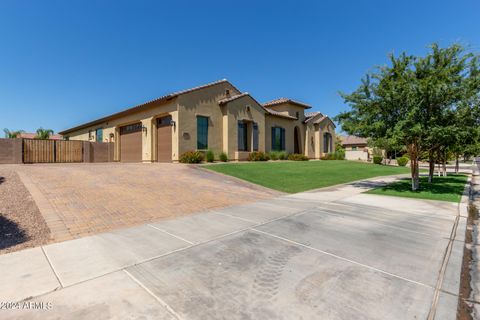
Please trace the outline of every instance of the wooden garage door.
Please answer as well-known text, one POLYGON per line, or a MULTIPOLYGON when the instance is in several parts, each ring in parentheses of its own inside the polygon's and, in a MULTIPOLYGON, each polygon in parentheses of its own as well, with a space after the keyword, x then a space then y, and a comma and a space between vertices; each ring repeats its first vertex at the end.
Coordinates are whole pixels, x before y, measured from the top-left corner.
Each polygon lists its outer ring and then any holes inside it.
POLYGON ((168 116, 157 119, 157 162, 172 162, 172 137, 171 116, 168 116))
POLYGON ((142 162, 142 127, 141 123, 135 123, 137 124, 128 125, 120 128, 120 162, 142 162))

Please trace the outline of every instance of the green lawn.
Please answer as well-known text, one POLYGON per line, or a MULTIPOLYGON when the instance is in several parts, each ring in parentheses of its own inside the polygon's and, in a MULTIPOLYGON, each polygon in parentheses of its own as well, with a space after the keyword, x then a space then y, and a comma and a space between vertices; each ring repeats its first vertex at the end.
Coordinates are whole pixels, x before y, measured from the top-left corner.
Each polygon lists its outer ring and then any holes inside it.
POLYGON ((408 173, 410 169, 405 167, 398 167, 378 165, 344 160, 332 160, 330 161, 302 161, 296 162, 292 161, 266 162, 233 163, 205 165, 204 168, 232 176, 276 190, 291 193, 299 192, 373 177, 408 173))
POLYGON ((463 193, 467 179, 467 175, 450 175, 446 177, 434 177, 433 183, 428 183, 427 177, 420 177, 420 190, 416 191, 411 191, 411 179, 403 179, 383 187, 376 188, 369 191, 367 193, 373 194, 425 199, 455 202, 459 202, 463 193))

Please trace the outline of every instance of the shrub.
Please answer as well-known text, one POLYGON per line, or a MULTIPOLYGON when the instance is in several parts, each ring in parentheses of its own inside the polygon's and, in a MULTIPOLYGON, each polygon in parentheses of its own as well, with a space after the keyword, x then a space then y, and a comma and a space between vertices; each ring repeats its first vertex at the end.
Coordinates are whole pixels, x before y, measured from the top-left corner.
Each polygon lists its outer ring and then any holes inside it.
POLYGON ((254 151, 256 152, 251 152, 248 157, 248 161, 267 161, 269 160, 269 156, 265 153, 264 152, 260 152, 254 151))
POLYGON ((345 160, 345 151, 342 149, 338 149, 340 150, 336 150, 334 154, 334 158, 337 160, 345 160))
POLYGON ((407 157, 402 157, 404 156, 397 158, 397 161, 398 165, 403 167, 406 166, 409 160, 407 157))
POLYGON ((202 162, 204 158, 203 154, 199 151, 189 151, 182 154, 179 161, 182 163, 198 163, 202 162))
POLYGON ((376 164, 382 164, 383 158, 382 156, 374 155, 373 158, 373 163, 376 164))
POLYGON ((309 159, 308 157, 302 154, 289 154, 288 156, 288 160, 297 161, 308 161, 309 159))
POLYGON ((287 152, 283 151, 282 151, 278 153, 278 156, 279 160, 284 160, 288 159, 288 156, 287 152))
POLYGON ((272 151, 274 152, 270 152, 269 155, 271 160, 278 160, 278 152, 272 151))
POLYGON ((211 150, 207 150, 206 155, 205 153, 206 159, 206 161, 209 162, 213 162, 214 160, 214 152, 211 150))
POLYGON ((223 162, 227 162, 228 161, 228 157, 226 153, 225 152, 221 152, 219 155, 219 160, 223 162))
POLYGON ((335 160, 336 158, 335 159, 335 154, 331 153, 327 153, 329 154, 326 154, 320 157, 322 158, 319 159, 324 160, 335 160))

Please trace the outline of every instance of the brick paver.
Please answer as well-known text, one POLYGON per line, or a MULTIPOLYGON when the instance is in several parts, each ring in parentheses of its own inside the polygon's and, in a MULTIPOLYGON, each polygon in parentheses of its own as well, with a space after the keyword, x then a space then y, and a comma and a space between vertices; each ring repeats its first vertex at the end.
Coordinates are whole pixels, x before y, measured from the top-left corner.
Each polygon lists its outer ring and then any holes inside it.
POLYGON ((203 170, 193 166, 177 164, 130 164, 107 163, 103 164, 66 164, 20 165, 14 167, 31 193, 51 230, 54 240, 60 241, 134 225, 211 209, 252 202, 273 197, 280 193, 242 182, 236 179, 203 170))

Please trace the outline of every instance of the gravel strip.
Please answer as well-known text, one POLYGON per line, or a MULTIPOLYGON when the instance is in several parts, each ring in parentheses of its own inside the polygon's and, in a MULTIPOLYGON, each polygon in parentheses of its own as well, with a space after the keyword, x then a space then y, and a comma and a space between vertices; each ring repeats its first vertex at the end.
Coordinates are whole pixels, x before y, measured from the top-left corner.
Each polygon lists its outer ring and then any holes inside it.
POLYGON ((50 231, 34 201, 30 194, 23 184, 15 171, 3 168, 0 168, 0 254, 16 251, 30 247, 34 247, 48 243, 50 236, 50 231))

